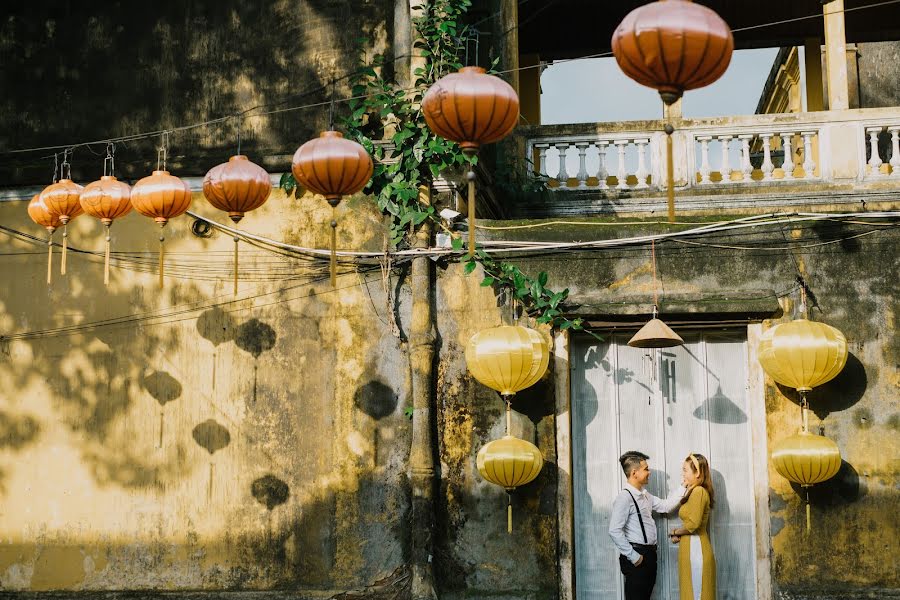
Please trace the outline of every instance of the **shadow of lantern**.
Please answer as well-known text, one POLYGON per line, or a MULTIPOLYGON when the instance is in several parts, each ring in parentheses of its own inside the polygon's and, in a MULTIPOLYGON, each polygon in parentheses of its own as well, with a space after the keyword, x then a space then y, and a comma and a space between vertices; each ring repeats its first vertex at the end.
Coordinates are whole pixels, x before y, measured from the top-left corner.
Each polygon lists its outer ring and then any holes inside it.
POLYGON ((235 342, 238 348, 254 356, 253 402, 256 403, 258 372, 258 358, 264 352, 273 348, 277 337, 273 328, 267 324, 257 319, 251 319, 238 327, 235 334, 235 342))
POLYGON ((196 443, 210 454, 209 484, 208 489, 208 500, 211 501, 213 492, 214 464, 212 457, 214 453, 226 447, 230 444, 231 439, 229 431, 223 426, 213 419, 209 419, 194 427, 192 431, 192 436, 196 443))
POLYGON ((196 326, 199 334, 213 344, 212 387, 212 394, 215 401, 216 395, 217 350, 220 344, 233 340, 235 333, 235 324, 230 314, 216 306, 201 313, 197 320, 196 326))
POLYGON ((272 536, 272 512, 275 507, 285 503, 290 495, 289 487, 285 482, 271 474, 268 474, 253 481, 251 485, 251 494, 257 501, 267 509, 267 537, 271 542, 272 536))
POLYGON ((155 371, 145 376, 141 380, 142 385, 148 392, 160 405, 160 409, 158 447, 163 448, 164 422, 164 408, 167 403, 175 400, 181 396, 182 391, 182 387, 179 381, 166 372, 155 371))

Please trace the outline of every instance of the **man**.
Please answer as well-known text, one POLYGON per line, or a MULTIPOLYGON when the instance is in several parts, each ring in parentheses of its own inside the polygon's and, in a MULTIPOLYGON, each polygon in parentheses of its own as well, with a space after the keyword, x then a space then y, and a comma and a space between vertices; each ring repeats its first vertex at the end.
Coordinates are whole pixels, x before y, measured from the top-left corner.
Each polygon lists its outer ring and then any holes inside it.
POLYGON ((629 451, 622 455, 619 460, 627 480, 624 489, 620 491, 614 501, 610 517, 609 534, 620 554, 619 558, 621 571, 625 577, 625 600, 650 600, 657 575, 657 529, 651 512, 668 513, 678 505, 682 493, 676 490, 665 500, 655 497, 644 489, 649 482, 650 474, 647 455, 636 451, 629 451))

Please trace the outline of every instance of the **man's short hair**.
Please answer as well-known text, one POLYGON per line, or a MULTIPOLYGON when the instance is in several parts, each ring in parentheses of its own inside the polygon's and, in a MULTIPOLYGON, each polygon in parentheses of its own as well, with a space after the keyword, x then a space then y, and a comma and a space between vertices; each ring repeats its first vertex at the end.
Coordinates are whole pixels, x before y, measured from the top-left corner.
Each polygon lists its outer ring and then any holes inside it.
POLYGON ((649 456, 643 453, 636 451, 628 451, 618 458, 626 478, 636 469, 640 467, 641 462, 649 459, 649 456))

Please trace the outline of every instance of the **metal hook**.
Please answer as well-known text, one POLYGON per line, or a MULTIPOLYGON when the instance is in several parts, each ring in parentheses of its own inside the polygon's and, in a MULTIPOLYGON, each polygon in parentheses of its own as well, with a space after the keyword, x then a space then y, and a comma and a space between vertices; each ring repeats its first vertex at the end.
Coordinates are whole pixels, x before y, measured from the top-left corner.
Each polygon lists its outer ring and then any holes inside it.
POLYGON ((60 167, 60 179, 71 179, 71 166, 69 162, 69 157, 73 152, 73 148, 68 148, 64 150, 64 154, 63 161, 60 167))
POLYGON ((106 149, 107 154, 104 159, 103 174, 105 176, 114 176, 114 163, 115 143, 109 142, 106 149), (109 171, 107 174, 107 164, 109 167, 109 171))
POLYGON ((238 118, 237 144, 237 155, 241 154, 242 130, 242 126, 243 120, 239 116, 238 118))
POLYGON ((163 131, 161 135, 161 144, 158 149, 157 166, 157 170, 165 171, 166 167, 168 143, 168 131, 163 131))
POLYGON ((58 153, 54 153, 54 165, 53 178, 52 182, 55 183, 58 181, 59 169, 58 153))
POLYGON ((329 117, 329 130, 334 131, 334 120, 335 100, 335 96, 336 80, 332 78, 332 86, 330 106, 329 117))

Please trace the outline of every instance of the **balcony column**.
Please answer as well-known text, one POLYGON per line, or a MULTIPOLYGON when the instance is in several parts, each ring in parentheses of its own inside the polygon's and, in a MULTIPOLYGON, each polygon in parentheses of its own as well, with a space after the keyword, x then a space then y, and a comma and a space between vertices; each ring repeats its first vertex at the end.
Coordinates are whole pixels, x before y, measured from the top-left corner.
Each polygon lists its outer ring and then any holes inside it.
POLYGON ((606 165, 606 156, 609 143, 608 141, 601 140, 596 143, 599 155, 599 162, 597 174, 596 176, 598 180, 599 187, 602 191, 608 189, 608 185, 607 181, 608 173, 606 165))
POLYGON ((579 142, 574 144, 578 150, 579 158, 579 171, 577 175, 578 185, 578 189, 587 189, 587 184, 588 174, 586 168, 586 151, 590 144, 589 142, 579 142))
POLYGON ((761 168, 764 180, 768 181, 773 179, 774 166, 771 157, 771 139, 773 135, 772 133, 764 133, 759 135, 763 142, 764 158, 761 168))
POLYGON ((781 133, 783 154, 784 157, 782 166, 783 176, 784 179, 792 179, 794 167, 793 159, 792 140, 794 133, 781 133))
POLYGON ((711 170, 709 158, 709 143, 713 137, 710 136, 700 136, 696 138, 700 143, 701 147, 700 184, 711 184, 710 174, 711 170))
POLYGON ((638 166, 635 175, 637 179, 636 189, 641 189, 648 188, 647 178, 650 173, 646 166, 645 155, 646 148, 650 140, 648 139, 635 139, 634 142, 636 144, 638 152, 638 166))
POLYGON ((625 162, 625 147, 629 144, 629 140, 615 140, 614 143, 618 148, 617 180, 618 180, 617 189, 624 190, 629 188, 627 181, 627 172, 625 162))
POLYGON ((873 127, 866 127, 866 133, 868 134, 870 143, 870 158, 868 162, 869 170, 869 175, 872 177, 879 177, 882 175, 880 169, 883 162, 880 156, 878 144, 878 138, 882 128, 878 126, 873 127))
POLYGON ((729 135, 722 135, 717 137, 721 145, 721 165, 720 167, 721 183, 727 183, 731 181, 730 150, 730 143, 733 136, 729 135))
POLYGON ((559 184, 559 188, 564 188, 568 186, 568 180, 569 176, 566 169, 566 157, 569 144, 567 143, 557 143, 555 146, 559 153, 559 170, 556 178, 559 184))
POLYGON ((752 180, 752 165, 750 159, 750 142, 754 136, 753 134, 742 134, 737 136, 741 143, 741 164, 742 180, 748 182, 752 180))
POLYGON ((891 135, 891 156, 890 161, 891 171, 890 175, 894 177, 900 177, 900 140, 897 139, 900 137, 900 126, 892 126, 887 128, 891 135))
POLYGON ((825 37, 825 51, 829 110, 843 110, 849 108, 849 96, 846 41, 844 13, 844 0, 832 0, 823 5, 825 37))
MULTIPOLYGON (((502 38, 503 42, 503 61, 505 73, 504 77, 518 95, 520 91, 519 72, 519 46, 518 31, 519 27, 518 6, 517 0, 501 0, 500 7, 502 31, 504 34, 502 38)), ((471 61, 471 64, 477 64, 477 57, 471 61)))

